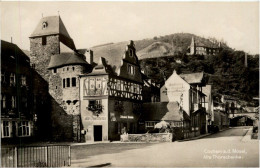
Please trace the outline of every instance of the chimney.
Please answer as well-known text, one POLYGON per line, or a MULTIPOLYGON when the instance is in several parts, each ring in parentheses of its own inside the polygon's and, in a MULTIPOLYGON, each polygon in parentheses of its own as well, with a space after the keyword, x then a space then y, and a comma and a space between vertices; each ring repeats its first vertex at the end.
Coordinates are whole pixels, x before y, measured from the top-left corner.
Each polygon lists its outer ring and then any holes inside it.
POLYGON ((248 67, 247 58, 247 53, 245 53, 245 63, 244 61, 245 67, 248 67))
POLYGON ((86 61, 90 64, 94 63, 93 62, 93 51, 92 50, 88 50, 85 55, 86 57, 86 61))

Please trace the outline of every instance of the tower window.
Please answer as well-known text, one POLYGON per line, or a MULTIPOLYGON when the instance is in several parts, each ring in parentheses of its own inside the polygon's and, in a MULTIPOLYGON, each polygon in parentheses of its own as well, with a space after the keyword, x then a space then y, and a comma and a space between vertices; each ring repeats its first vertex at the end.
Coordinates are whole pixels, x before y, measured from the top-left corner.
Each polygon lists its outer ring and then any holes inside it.
POLYGON ((54 68, 53 71, 54 74, 57 73, 57 68, 54 68))
POLYGON ((66 80, 67 84, 67 87, 70 87, 70 78, 67 78, 66 80))
POLYGON ((73 72, 75 69, 73 66, 72 68, 73 72))
POLYGON ((42 45, 46 45, 47 43, 46 36, 43 36, 42 39, 42 45))
POLYGON ((65 88, 65 83, 66 83, 65 79, 63 79, 63 88, 65 88))
POLYGON ((76 87, 76 78, 74 76, 72 79, 72 87, 76 87))

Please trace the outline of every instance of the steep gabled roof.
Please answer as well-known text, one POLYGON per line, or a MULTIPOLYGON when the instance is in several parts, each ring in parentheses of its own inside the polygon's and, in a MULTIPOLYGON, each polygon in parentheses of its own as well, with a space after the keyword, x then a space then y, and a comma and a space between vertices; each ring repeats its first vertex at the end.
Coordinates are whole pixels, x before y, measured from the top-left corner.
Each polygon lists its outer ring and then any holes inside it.
POLYGON ((178 75, 190 84, 195 84, 202 83, 203 81, 204 73, 202 72, 198 72, 200 73, 195 73, 183 74, 178 75))
POLYGON ((70 52, 66 53, 63 53, 51 56, 50 62, 48 68, 49 69, 53 68, 60 67, 67 65, 87 65, 88 63, 84 60, 83 56, 76 53, 70 52))
POLYGON ((30 59, 23 50, 22 50, 15 44, 7 42, 8 41, 1 40, 1 60, 9 60, 11 57, 12 56, 14 61, 17 60, 19 60, 19 62, 25 62, 26 64, 30 64, 30 59))
POLYGON ((101 57, 102 57, 106 60, 108 65, 110 65, 113 69, 115 71, 119 68, 121 67, 121 63, 123 58, 124 53, 125 55, 126 48, 129 43, 130 42, 120 42, 120 43, 113 44, 115 43, 110 43, 106 45, 102 45, 90 48, 93 52, 94 58, 93 58, 95 63, 98 63, 101 57))
POLYGON ((75 45, 67 30, 60 17, 61 16, 47 16, 49 17, 45 17, 41 18, 41 19, 33 32, 30 37, 31 38, 40 36, 55 35, 60 35, 61 37, 61 39, 60 40, 65 44, 72 49, 75 49, 75 45), (43 24, 45 24, 45 27, 43 27, 43 24))
POLYGON ((49 17, 45 17, 41 18, 41 19, 37 26, 33 32, 30 37, 33 37, 47 35, 57 34, 61 34, 69 38, 71 38, 68 33, 60 17, 61 16, 47 16, 49 17), (47 25, 46 28, 43 28, 43 24, 44 22, 48 24, 47 25))

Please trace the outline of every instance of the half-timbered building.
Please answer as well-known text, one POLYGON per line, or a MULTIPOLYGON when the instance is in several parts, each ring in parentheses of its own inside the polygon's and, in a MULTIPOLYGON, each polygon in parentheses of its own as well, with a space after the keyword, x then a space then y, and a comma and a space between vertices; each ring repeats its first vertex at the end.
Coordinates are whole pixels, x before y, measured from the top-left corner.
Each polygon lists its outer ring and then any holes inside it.
POLYGON ((140 115, 143 97, 142 96, 143 82, 139 64, 136 54, 134 42, 130 40, 130 43, 119 44, 112 44, 100 46, 92 48, 94 57, 94 62, 97 63, 92 72, 81 76, 80 81, 80 97, 81 103, 80 108, 83 127, 81 132, 85 132, 85 141, 96 141, 119 140, 121 133, 136 133, 138 128, 137 125, 140 115))

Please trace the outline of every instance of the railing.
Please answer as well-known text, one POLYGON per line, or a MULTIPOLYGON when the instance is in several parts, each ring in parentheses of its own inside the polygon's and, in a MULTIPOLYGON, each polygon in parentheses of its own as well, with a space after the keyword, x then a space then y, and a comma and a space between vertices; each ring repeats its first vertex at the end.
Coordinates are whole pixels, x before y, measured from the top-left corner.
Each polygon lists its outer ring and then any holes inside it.
POLYGON ((1 167, 57 167, 70 166, 71 164, 71 157, 70 146, 68 145, 60 145, 56 146, 36 146, 14 147, 2 147, 1 150, 1 167))

